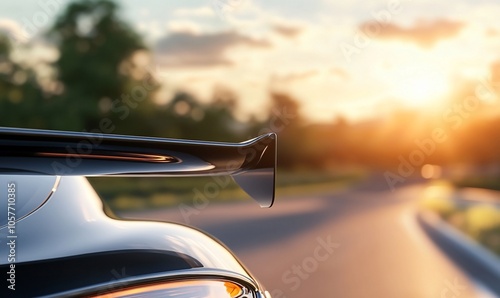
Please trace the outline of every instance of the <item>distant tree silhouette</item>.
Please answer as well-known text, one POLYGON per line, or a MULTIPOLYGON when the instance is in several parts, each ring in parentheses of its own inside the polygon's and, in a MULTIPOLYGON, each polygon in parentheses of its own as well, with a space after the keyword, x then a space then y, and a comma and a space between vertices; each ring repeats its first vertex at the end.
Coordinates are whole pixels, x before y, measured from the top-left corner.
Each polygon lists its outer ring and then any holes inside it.
POLYGON ((147 90, 146 94, 141 90, 134 90, 133 87, 140 84, 142 78, 134 78, 133 74, 134 68, 133 54, 140 50, 144 50, 145 46, 141 38, 123 21, 119 18, 117 13, 118 7, 114 2, 106 0, 85 0, 70 3, 63 13, 59 16, 49 33, 49 38, 58 46, 60 55, 58 60, 53 64, 57 71, 57 79, 62 83, 64 90, 57 100, 61 113, 57 116, 62 118, 61 123, 69 129, 94 129, 99 127, 100 120, 105 116, 110 114, 114 108, 121 117, 125 112, 120 110, 120 106, 127 105, 129 109, 136 109, 139 102, 143 105, 147 105, 151 90, 147 90))
POLYGON ((0 34, 0 126, 35 127, 46 127, 46 116, 44 112, 46 109, 46 103, 39 85, 38 84, 33 70, 13 62, 10 57, 12 48, 9 38, 7 36, 0 34))

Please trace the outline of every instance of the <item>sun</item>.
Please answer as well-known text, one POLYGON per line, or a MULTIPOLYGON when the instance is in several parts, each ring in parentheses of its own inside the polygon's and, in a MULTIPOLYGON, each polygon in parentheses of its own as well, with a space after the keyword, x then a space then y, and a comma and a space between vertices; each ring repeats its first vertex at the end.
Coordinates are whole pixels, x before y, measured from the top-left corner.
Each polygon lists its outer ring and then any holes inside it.
POLYGON ((450 86, 446 77, 439 69, 435 69, 431 67, 417 67, 410 70, 403 71, 396 76, 391 84, 392 88, 391 95, 400 100, 406 105, 410 107, 425 107, 434 106, 443 102, 444 97, 449 91, 450 86))

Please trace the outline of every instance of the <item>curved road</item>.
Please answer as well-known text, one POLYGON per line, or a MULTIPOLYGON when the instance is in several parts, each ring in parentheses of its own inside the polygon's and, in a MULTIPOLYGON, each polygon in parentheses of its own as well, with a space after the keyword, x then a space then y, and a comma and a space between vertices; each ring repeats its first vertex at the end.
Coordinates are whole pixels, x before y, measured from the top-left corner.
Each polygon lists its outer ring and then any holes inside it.
POLYGON ((222 205, 209 205, 187 217, 183 217, 179 209, 159 210, 122 215, 131 218, 144 218, 170 221, 193 225, 206 231, 220 239, 239 256, 249 268, 264 284, 274 298, 333 297, 353 298, 366 297, 407 297, 498 297, 468 276, 435 245, 419 226, 415 218, 416 202, 424 189, 422 185, 407 186, 394 192, 387 191, 383 181, 371 182, 351 189, 325 194, 294 198, 279 199, 271 209, 261 209, 253 202, 238 203, 222 205))

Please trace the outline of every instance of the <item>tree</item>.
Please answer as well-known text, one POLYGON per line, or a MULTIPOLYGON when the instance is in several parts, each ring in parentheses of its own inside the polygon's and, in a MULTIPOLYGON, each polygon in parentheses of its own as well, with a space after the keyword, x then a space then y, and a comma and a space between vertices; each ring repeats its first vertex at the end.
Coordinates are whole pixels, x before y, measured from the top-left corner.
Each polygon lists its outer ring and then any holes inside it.
MULTIPOLYGON (((57 78, 64 87, 64 91, 56 101, 55 106, 62 111, 57 115, 68 129, 78 130, 85 129, 89 130, 98 128, 100 120, 104 117, 111 116, 113 108, 118 109, 118 105, 123 105, 127 97, 134 97, 134 86, 140 85, 143 78, 134 77, 135 63, 133 58, 135 53, 146 48, 140 37, 123 21, 117 15, 118 7, 114 2, 107 0, 85 0, 71 3, 57 19, 48 36, 58 45, 60 54, 59 58, 54 64, 57 71, 57 78)), ((146 90, 147 94, 141 94, 141 105, 147 105, 151 102, 143 97, 150 98, 152 90, 146 90)), ((130 108, 136 108, 138 100, 129 104, 130 108)))
POLYGON ((271 130, 278 134, 278 165, 284 168, 292 168, 302 163, 306 144, 304 144, 304 121, 300 114, 300 106, 297 100, 287 94, 281 93, 271 93, 272 106, 267 123, 267 129, 271 130))
POLYGON ((12 46, 7 36, 0 34, 0 126, 35 127, 46 127, 46 119, 43 114, 44 108, 44 100, 41 89, 36 80, 36 76, 32 70, 24 67, 12 61, 10 57, 12 49, 12 46))

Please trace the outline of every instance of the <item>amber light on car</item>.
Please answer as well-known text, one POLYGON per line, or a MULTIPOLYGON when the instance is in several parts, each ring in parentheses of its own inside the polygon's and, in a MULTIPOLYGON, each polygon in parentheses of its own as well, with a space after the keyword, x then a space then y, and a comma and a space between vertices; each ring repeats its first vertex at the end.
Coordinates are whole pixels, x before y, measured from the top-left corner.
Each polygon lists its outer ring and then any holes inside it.
POLYGON ((165 297, 188 298, 252 298, 255 296, 250 293, 248 289, 232 282, 216 280, 194 280, 190 281, 183 281, 160 284, 141 286, 122 290, 101 295, 95 296, 93 298, 117 298, 150 297, 165 297))

